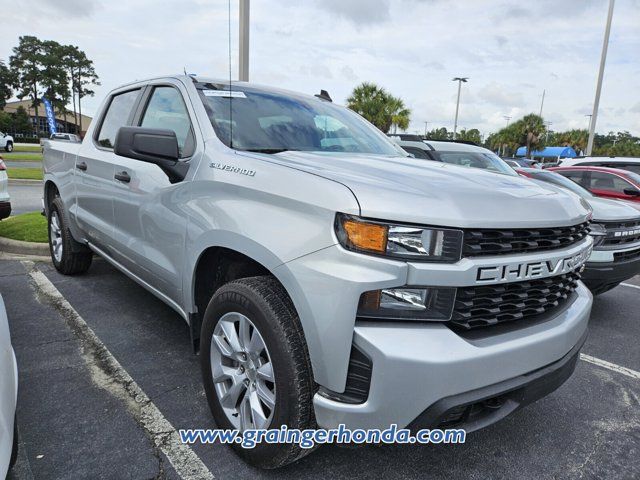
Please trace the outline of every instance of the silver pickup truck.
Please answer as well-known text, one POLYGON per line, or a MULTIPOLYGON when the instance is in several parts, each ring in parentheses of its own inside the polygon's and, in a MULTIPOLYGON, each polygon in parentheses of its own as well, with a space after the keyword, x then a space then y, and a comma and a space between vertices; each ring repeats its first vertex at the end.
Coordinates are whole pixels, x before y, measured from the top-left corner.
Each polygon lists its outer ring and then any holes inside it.
MULTIPOLYGON (((44 155, 44 195, 53 263, 63 275, 86 272, 96 253, 169 305, 188 323, 195 349, 199 347, 205 392, 218 427, 235 429, 338 427, 365 428, 458 426, 471 431, 490 424, 554 390, 571 375, 586 335, 592 300, 579 275, 594 243, 589 233, 590 209, 580 197, 527 179, 410 158, 370 124, 350 110, 334 105, 326 92, 310 96, 254 85, 175 75, 128 84, 109 93, 82 143, 47 142, 44 155)), ((260 444, 251 450, 235 447, 248 462, 269 469, 289 463, 307 453, 297 445, 260 444)))

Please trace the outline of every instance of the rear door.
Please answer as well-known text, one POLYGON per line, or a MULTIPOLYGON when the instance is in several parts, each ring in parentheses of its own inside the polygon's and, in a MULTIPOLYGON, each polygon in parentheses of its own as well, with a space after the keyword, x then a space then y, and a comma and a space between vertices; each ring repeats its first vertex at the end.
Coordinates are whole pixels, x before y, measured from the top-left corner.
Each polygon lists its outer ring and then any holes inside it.
POLYGON ((114 217, 113 212, 114 178, 115 171, 113 147, 118 129, 122 126, 129 125, 133 118, 134 112, 142 90, 138 88, 112 94, 99 121, 99 125, 91 141, 85 141, 79 151, 75 164, 77 203, 76 217, 78 224, 84 232, 88 240, 100 248, 108 252, 113 238, 114 217))
MULTIPOLYGON (((115 169, 117 193, 114 198, 115 236, 116 259, 137 276, 176 302, 181 303, 181 273, 187 224, 186 216, 178 209, 186 195, 183 182, 171 183, 165 172, 159 166, 124 157, 117 157, 115 169)), ((147 86, 133 123, 141 127, 173 130, 178 140, 181 161, 189 162, 196 149, 195 131, 192 123, 193 114, 188 107, 186 92, 178 81, 147 86)))

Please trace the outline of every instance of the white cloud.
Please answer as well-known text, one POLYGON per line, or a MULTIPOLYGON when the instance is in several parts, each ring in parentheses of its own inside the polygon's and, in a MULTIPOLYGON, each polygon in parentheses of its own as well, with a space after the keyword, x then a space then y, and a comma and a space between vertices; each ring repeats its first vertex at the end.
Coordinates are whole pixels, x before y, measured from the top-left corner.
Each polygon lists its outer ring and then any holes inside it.
MULTIPOLYGON (((473 1, 363 0, 262 0, 251 3, 251 80, 313 94, 326 88, 337 103, 343 103, 358 82, 375 81, 403 99, 414 115, 410 131, 439 126, 452 128, 455 109, 456 84, 450 80, 457 75, 471 77, 463 87, 459 125, 479 129, 486 134, 505 125, 504 115, 517 116, 539 110, 541 90, 546 89, 544 116, 558 130, 587 124, 584 114, 591 110, 607 6, 603 0, 541 0, 532 6, 499 0, 473 1)), ((102 83, 94 98, 83 99, 83 112, 93 113, 108 90, 133 79, 183 71, 221 78, 229 78, 228 0, 128 0, 124 2, 80 0, 23 0, 19 9, 2 0, 4 17, 0 37, 0 58, 7 60, 20 35, 31 35, 79 46, 93 59, 102 83)), ((640 45, 640 1, 616 2, 597 131, 628 130, 640 135, 640 105, 635 92, 640 91, 640 68, 636 60, 640 45)), ((231 72, 237 75, 237 2, 232 1, 231 72)))

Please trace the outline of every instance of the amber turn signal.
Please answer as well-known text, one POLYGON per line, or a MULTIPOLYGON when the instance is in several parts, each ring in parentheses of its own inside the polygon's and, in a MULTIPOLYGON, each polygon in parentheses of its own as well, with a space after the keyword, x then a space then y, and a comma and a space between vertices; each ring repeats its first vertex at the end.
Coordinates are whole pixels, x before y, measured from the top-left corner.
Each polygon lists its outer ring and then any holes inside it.
POLYGON ((349 218, 344 218, 342 226, 348 238, 349 243, 356 249, 384 254, 386 252, 388 235, 388 227, 384 225, 359 221, 349 218))

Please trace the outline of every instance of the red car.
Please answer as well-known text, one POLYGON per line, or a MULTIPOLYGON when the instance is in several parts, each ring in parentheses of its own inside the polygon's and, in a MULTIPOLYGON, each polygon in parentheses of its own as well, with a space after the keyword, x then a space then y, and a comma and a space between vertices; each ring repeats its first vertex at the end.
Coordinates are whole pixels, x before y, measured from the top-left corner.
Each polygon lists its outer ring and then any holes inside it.
POLYGON ((555 167, 547 169, 558 173, 572 180, 590 191, 597 196, 624 200, 636 202, 640 202, 640 174, 620 169, 604 167, 586 166, 572 166, 568 167, 555 167))

